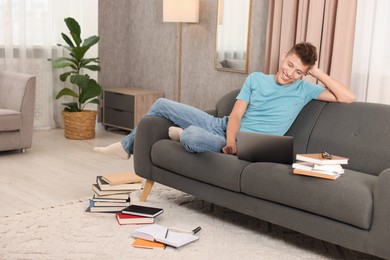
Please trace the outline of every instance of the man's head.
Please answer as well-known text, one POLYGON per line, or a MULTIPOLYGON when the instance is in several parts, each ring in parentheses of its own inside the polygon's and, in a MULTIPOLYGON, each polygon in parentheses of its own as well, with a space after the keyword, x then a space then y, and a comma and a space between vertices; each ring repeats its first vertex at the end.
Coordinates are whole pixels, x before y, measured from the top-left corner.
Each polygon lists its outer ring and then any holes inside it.
POLYGON ((283 55, 282 63, 278 71, 275 76, 276 83, 283 85, 287 85, 291 84, 296 81, 301 79, 315 64, 317 60, 317 54, 316 47, 309 43, 298 43, 292 47, 288 53, 283 55))

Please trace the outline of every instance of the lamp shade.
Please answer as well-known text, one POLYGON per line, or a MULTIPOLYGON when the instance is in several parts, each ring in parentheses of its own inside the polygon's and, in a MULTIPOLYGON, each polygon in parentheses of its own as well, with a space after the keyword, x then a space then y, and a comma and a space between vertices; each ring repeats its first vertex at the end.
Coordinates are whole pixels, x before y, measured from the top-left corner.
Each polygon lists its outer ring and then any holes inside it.
POLYGON ((163 0, 163 22, 180 22, 197 23, 199 20, 199 0, 163 0))

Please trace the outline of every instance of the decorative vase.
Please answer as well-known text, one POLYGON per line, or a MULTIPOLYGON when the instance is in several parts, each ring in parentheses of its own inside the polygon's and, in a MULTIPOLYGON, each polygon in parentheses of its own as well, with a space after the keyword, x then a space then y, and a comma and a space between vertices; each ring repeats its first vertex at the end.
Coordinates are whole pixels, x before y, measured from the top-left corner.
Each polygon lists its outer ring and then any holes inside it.
POLYGON ((69 139, 80 140, 92 139, 95 138, 96 117, 97 111, 87 110, 77 112, 69 112, 63 111, 62 113, 64 121, 64 130, 65 137, 69 139))

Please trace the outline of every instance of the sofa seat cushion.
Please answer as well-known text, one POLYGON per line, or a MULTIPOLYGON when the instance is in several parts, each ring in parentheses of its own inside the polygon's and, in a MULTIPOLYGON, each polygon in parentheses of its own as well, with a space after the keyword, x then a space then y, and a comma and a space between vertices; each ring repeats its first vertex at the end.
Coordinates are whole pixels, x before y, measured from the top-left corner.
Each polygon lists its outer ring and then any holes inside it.
POLYGON ((246 167, 242 175, 241 184, 242 192, 251 196, 282 204, 326 217, 365 229, 370 228, 373 205, 373 189, 378 177, 349 170, 347 170, 344 174, 334 181, 312 177, 297 175, 293 174, 291 166, 286 164, 264 163, 254 163, 246 167))
POLYGON ((187 177, 194 179, 230 190, 238 192, 240 191, 240 180, 243 169, 250 164, 249 162, 238 160, 236 156, 232 156, 219 153, 190 153, 185 150, 180 143, 170 140, 160 140, 152 146, 151 156, 152 162, 154 165, 187 177))
POLYGON ((20 112, 18 111, 7 109, 0 109, 0 131, 15 131, 21 129, 22 125, 22 116, 20 112))

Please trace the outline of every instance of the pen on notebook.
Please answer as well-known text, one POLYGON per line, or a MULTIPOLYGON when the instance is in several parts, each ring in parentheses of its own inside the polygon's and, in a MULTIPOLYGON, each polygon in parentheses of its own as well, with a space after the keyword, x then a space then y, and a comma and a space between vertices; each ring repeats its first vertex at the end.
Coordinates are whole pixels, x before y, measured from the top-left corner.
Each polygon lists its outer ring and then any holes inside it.
POLYGON ((166 239, 169 231, 169 230, 168 228, 166 231, 165 237, 166 239))

